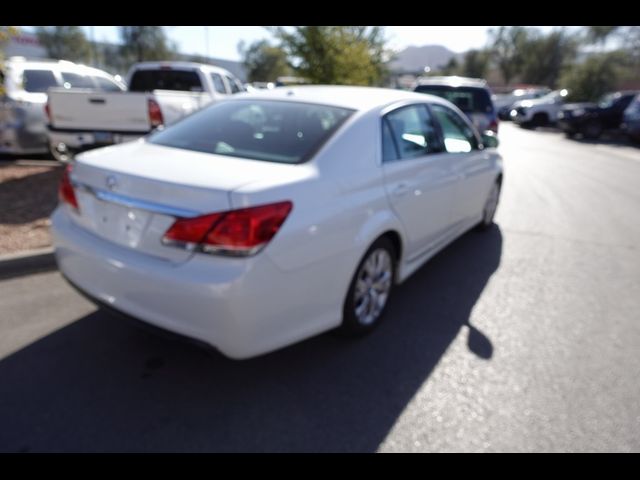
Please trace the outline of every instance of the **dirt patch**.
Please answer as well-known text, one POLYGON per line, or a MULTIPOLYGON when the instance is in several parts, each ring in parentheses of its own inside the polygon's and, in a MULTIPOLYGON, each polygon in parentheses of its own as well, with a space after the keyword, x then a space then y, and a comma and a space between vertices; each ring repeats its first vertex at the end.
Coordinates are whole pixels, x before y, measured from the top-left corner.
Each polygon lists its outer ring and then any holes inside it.
POLYGON ((3 254, 41 248, 51 245, 51 238, 49 230, 49 217, 57 204, 57 187, 63 171, 63 167, 41 166, 28 166, 12 164, 0 165, 0 255, 3 254))

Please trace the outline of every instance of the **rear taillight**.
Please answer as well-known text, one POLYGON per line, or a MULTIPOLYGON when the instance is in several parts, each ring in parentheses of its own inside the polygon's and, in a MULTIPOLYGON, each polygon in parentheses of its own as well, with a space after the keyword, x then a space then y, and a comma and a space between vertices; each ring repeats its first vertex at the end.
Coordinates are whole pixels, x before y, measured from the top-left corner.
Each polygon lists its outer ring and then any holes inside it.
POLYGON ((47 101, 44 108, 47 119, 50 124, 52 123, 51 110, 49 102, 47 101))
POLYGON ((162 112, 158 103, 153 99, 148 99, 148 111, 150 124, 152 128, 156 128, 160 126, 164 123, 162 112))
POLYGON ((276 234, 288 216, 293 206, 290 201, 276 203, 201 216, 193 218, 178 218, 163 237, 163 244, 209 253, 239 256, 245 256, 252 255, 260 251, 276 234))
POLYGON ((488 128, 490 130, 497 134, 498 132, 498 122, 495 118, 494 120, 492 120, 488 128))
POLYGON ((79 207, 73 186, 70 178, 72 170, 72 165, 70 164, 65 167, 59 186, 58 194, 60 201, 66 203, 74 209, 79 211, 79 207))

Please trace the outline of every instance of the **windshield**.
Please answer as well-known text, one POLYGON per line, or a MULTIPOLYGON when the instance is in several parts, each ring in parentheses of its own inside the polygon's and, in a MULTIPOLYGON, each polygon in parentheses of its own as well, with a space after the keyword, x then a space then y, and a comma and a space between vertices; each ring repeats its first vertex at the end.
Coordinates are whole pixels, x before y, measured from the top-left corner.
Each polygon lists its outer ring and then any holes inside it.
POLYGON ((552 102, 559 101, 563 99, 567 96, 568 92, 569 91, 562 89, 564 90, 559 90, 553 91, 547 94, 540 98, 541 101, 545 101, 552 102))
POLYGON ((243 99, 218 103, 194 114, 170 127, 151 136, 150 143, 200 152, 258 160, 293 164, 303 162, 312 156, 344 122, 354 110, 327 106, 284 101, 271 101, 243 99))
POLYGON ((469 87, 458 87, 442 85, 418 85, 415 89, 416 92, 435 95, 445 99, 456 105, 459 109, 466 113, 493 113, 493 105, 489 93, 485 88, 469 87))

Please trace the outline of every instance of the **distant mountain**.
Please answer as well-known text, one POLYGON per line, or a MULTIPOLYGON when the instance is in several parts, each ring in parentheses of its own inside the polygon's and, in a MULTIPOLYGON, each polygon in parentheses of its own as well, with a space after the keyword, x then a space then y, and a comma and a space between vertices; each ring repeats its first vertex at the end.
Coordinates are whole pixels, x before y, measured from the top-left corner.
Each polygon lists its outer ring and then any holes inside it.
POLYGON ((409 73, 422 72, 426 65, 434 69, 445 65, 454 57, 458 58, 462 55, 456 53, 441 45, 427 45, 419 47, 415 46, 410 46, 397 53, 395 59, 390 64, 391 71, 398 73, 409 73))

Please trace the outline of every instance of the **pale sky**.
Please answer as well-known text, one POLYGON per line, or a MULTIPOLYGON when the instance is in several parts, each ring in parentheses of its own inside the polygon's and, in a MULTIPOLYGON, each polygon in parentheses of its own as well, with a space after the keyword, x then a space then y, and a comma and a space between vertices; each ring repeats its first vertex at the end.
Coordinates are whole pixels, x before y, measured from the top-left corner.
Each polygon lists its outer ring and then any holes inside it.
MULTIPOLYGON (((166 26, 166 32, 170 39, 176 41, 180 52, 206 55, 229 60, 240 60, 240 56, 237 50, 237 45, 240 40, 244 40, 248 44, 260 39, 269 39, 272 35, 262 26, 166 26)), ((482 48, 486 43, 488 26, 386 26, 385 30, 390 47, 399 50, 411 45, 419 46, 437 44, 442 45, 455 52, 462 52, 472 48, 482 48)), ((98 41, 119 42, 117 26, 83 26, 88 37, 98 41)), ((546 32, 554 28, 550 26, 538 27, 546 32)))

